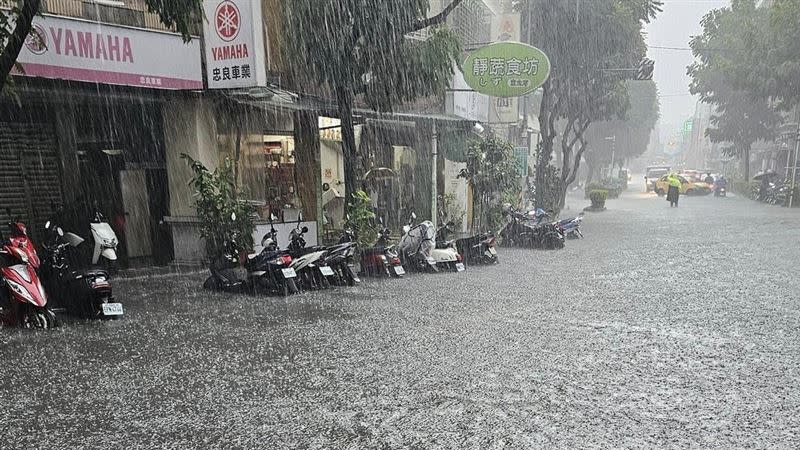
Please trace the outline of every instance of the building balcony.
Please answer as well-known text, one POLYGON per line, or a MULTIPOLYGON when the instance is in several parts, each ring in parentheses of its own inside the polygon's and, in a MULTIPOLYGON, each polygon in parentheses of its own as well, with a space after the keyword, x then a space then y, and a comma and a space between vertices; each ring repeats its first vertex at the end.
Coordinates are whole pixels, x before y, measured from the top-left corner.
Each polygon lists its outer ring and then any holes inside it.
MULTIPOLYGON (((162 31, 175 31, 162 24, 157 14, 148 12, 146 4, 143 0, 126 0, 122 1, 108 0, 96 0, 92 1, 76 0, 42 0, 40 13, 84 19, 90 21, 162 31)), ((10 9, 16 2, 12 0, 0 0, 0 8, 10 9)))

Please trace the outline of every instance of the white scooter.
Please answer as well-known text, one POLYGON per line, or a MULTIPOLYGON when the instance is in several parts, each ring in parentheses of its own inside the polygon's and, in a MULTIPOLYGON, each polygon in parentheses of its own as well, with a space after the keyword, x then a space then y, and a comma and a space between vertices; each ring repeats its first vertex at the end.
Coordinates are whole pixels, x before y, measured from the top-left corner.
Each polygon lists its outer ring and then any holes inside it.
POLYGON ((114 273, 117 269, 117 252, 118 240, 115 233, 105 218, 99 211, 95 211, 94 217, 90 221, 90 226, 92 237, 94 241, 94 248, 92 256, 92 265, 100 265, 108 269, 114 273))
POLYGON ((398 244, 398 251, 402 264, 406 270, 410 271, 427 272, 438 272, 437 263, 432 254, 435 247, 435 231, 432 222, 428 221, 424 221, 414 226, 413 223, 416 218, 416 214, 412 212, 411 217, 407 225, 403 227, 404 234, 401 238, 398 244))
POLYGON ((452 232, 452 224, 448 223, 440 226, 436 233, 436 244, 435 248, 431 250, 431 255, 436 262, 437 266, 447 268, 456 272, 461 272, 465 270, 465 266, 462 257, 458 252, 455 245, 455 240, 447 240, 447 233, 452 232))

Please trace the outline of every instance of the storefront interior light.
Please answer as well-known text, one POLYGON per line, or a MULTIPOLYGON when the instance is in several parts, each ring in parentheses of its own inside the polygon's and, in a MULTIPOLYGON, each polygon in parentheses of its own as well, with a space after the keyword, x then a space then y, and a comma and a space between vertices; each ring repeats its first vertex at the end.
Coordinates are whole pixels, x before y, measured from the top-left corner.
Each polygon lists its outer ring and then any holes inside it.
POLYGON ((124 150, 118 149, 102 149, 101 151, 105 154, 111 156, 117 156, 122 155, 123 151, 124 150))

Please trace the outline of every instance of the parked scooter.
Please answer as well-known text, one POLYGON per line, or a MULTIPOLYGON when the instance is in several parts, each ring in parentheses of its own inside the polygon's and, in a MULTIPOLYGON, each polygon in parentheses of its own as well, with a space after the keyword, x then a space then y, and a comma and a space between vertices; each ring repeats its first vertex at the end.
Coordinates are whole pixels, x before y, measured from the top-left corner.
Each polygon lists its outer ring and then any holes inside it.
MULTIPOLYGON (((10 235, 7 241, 0 232, 1 247, 0 251, 0 297, 3 305, 8 306, 8 311, 4 315, 7 321, 18 325, 24 328, 53 328, 59 325, 57 318, 47 305, 48 299, 43 285, 36 271, 41 264, 33 244, 28 237, 25 224, 17 220, 9 223, 10 235)), ((7 210, 10 218, 10 211, 7 210)))
POLYGON ((456 247, 458 251, 463 257, 464 261, 468 264, 494 264, 498 262, 498 254, 496 248, 496 236, 492 233, 483 233, 477 235, 456 240, 456 247))
POLYGON ((560 221, 555 224, 560 230, 563 235, 567 238, 575 239, 579 239, 583 238, 581 227, 584 215, 582 212, 579 215, 573 218, 564 219, 560 221))
POLYGON ((564 247, 564 235, 561 229, 555 224, 549 222, 549 215, 533 213, 533 215, 520 213, 512 208, 507 203, 504 213, 509 219, 508 224, 499 232, 504 246, 512 246, 547 249, 559 249, 564 247), (540 223, 531 223, 531 221, 535 221, 540 223))
POLYGON ((449 233, 452 233, 453 222, 448 222, 440 226, 436 233, 436 243, 435 248, 431 250, 431 255, 436 262, 437 267, 449 269, 453 271, 460 272, 466 270, 461 255, 456 248, 455 240, 448 240, 449 233))
POLYGON ((75 251, 85 240, 71 232, 64 232, 62 228, 52 221, 47 221, 45 228, 49 236, 43 245, 44 251, 40 270, 45 289, 55 304, 65 308, 69 313, 83 318, 98 319, 119 318, 124 314, 123 305, 114 299, 108 272, 99 268, 81 268, 75 251))
POLYGON ((118 238, 106 219, 95 205, 95 210, 90 220, 90 227, 92 238, 94 241, 94 248, 91 261, 93 265, 98 265, 107 269, 112 274, 116 274, 118 270, 117 255, 118 238))
POLYGON ((288 251, 280 250, 277 241, 277 233, 270 217, 270 231, 263 236, 261 243, 263 249, 259 254, 250 254, 244 265, 248 272, 248 281, 255 292, 267 291, 274 292, 287 296, 299 292, 296 281, 298 275, 292 265, 294 261, 288 251))
POLYGON ((414 226, 417 215, 412 212, 408 224, 403 227, 404 234, 398 243, 399 255, 405 269, 420 272, 438 272, 436 260, 432 257, 431 253, 435 246, 435 237, 436 233, 432 222, 428 221, 424 221, 414 226))
POLYGON ((323 264, 320 268, 321 272, 326 266, 332 270, 334 274, 333 279, 333 284, 340 286, 352 286, 361 281, 353 270, 353 258, 355 254, 357 246, 355 235, 351 229, 345 228, 340 239, 338 244, 328 247, 323 264))
MULTIPOLYGON (((209 265, 210 276, 204 281, 203 288, 209 290, 231 292, 244 292, 248 287, 247 283, 239 277, 235 270, 240 265, 236 242, 236 235, 231 240, 223 242, 223 253, 211 261, 209 265)), ((231 213, 231 220, 236 221, 236 213, 231 213)))
POLYGON ((306 226, 300 227, 302 216, 299 216, 297 225, 290 233, 290 242, 287 249, 292 259, 291 267, 296 271, 298 280, 302 289, 326 289, 330 287, 331 282, 331 278, 335 277, 335 272, 329 267, 324 264, 324 258, 327 252, 326 248, 317 246, 313 247, 306 247, 306 242, 303 235, 309 230, 306 226))
POLYGON ((381 276, 402 277, 406 273, 398 254, 396 246, 390 243, 390 237, 391 233, 389 229, 383 225, 382 217, 380 220, 381 228, 378 232, 378 237, 374 247, 361 250, 361 272, 366 275, 371 276, 381 276))

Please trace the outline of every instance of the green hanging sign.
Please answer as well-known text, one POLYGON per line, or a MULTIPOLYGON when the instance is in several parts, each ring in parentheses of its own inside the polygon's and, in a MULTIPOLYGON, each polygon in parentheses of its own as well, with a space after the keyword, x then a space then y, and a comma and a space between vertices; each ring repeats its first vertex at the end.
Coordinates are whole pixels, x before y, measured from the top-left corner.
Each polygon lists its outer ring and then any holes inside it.
POLYGON ((538 89, 547 79, 550 72, 550 63, 548 57, 540 50, 532 46, 517 42, 500 42, 487 45, 477 50, 468 56, 463 65, 464 78, 467 84, 476 92, 495 97, 516 97, 524 95, 538 89))

